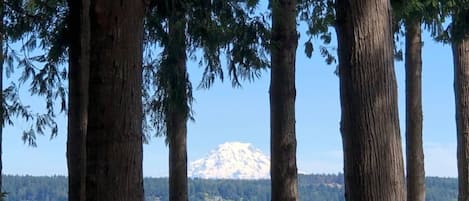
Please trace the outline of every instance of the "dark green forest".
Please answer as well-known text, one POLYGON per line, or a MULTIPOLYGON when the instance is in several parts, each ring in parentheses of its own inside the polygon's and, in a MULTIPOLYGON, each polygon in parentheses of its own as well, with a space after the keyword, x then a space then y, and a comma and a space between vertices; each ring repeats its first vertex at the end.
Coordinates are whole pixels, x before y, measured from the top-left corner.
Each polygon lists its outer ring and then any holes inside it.
MULTIPOLYGON (((270 180, 225 180, 203 179, 189 179, 189 200, 194 201, 225 201, 229 200, 234 201, 266 201, 270 200, 270 180)), ((5 191, 8 193, 6 201, 67 201, 67 178, 63 176, 40 177, 30 176, 3 176, 5 191)), ((343 201, 343 174, 337 175, 299 175, 299 189, 301 201, 343 201)), ((453 201, 457 200, 457 179, 451 178, 446 178, 428 177, 426 181, 427 192, 426 201, 453 201)), ((145 178, 144 181, 146 201, 168 201, 168 178, 145 178)))

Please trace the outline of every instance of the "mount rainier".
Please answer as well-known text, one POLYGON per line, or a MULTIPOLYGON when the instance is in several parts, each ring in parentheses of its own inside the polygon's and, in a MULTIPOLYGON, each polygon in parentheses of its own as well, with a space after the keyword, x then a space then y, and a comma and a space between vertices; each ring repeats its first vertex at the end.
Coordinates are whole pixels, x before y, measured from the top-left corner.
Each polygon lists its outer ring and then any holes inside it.
POLYGON ((188 171, 189 177, 195 178, 216 179, 268 179, 270 176, 270 159, 258 149, 248 143, 234 142, 228 142, 218 146, 217 149, 213 150, 205 157, 190 163, 189 169, 188 171))

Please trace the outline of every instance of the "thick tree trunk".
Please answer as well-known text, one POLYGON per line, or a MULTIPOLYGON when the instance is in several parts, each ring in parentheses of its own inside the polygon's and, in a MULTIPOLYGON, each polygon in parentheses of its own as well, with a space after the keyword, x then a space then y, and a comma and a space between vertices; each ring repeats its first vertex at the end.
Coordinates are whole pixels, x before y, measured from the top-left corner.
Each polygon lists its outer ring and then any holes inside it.
POLYGON ((175 3, 177 0, 172 1, 173 14, 169 21, 169 31, 170 41, 167 49, 170 60, 169 62, 175 66, 166 66, 172 75, 171 77, 176 78, 170 81, 170 90, 169 99, 174 100, 173 104, 176 106, 170 108, 167 115, 167 134, 169 141, 169 200, 174 201, 188 201, 187 159, 187 147, 186 143, 187 139, 187 123, 188 115, 186 109, 188 103, 187 90, 188 89, 187 82, 186 55, 185 32, 186 22, 184 18, 184 13, 177 11, 175 3))
POLYGON ((453 47, 454 73, 454 84, 456 113, 457 135, 457 150, 458 168, 459 190, 459 201, 469 201, 469 35, 466 35, 463 39, 457 42, 453 43, 453 47))
POLYGON ((406 197, 404 171, 402 155, 401 138, 399 128, 396 81, 393 62, 393 40, 391 30, 391 8, 389 0, 338 0, 336 4, 337 8, 337 27, 339 54, 339 70, 342 114, 341 129, 343 141, 344 159, 345 197, 347 201, 404 201, 406 197))
POLYGON ((425 179, 424 158, 422 136, 422 126, 423 122, 422 111, 422 92, 421 88, 422 80, 422 49, 420 20, 416 19, 409 19, 406 23, 406 43, 405 58, 406 80, 406 136, 407 186, 407 201, 425 201, 425 179))
POLYGON ((90 40, 91 44, 90 55, 90 65, 88 125, 86 144, 86 201, 144 201, 143 195, 142 153, 142 102, 141 98, 143 37, 143 19, 145 11, 144 0, 123 0, 119 1, 109 0, 92 0, 90 5, 90 21, 91 29, 90 40))
POLYGON ((67 156, 69 191, 68 197, 70 201, 86 201, 85 193, 86 169, 86 150, 85 143, 87 126, 88 98, 89 66, 89 0, 83 0, 79 1, 73 0, 68 1, 70 10, 69 21, 69 39, 70 43, 69 54, 69 103, 68 126, 67 149, 67 156))
POLYGON ((295 71, 296 53, 298 38, 296 27, 296 0, 274 0, 272 4, 272 41, 270 99, 271 149, 271 177, 272 201, 298 201, 298 189, 296 155, 295 104, 296 93, 295 82, 295 71))

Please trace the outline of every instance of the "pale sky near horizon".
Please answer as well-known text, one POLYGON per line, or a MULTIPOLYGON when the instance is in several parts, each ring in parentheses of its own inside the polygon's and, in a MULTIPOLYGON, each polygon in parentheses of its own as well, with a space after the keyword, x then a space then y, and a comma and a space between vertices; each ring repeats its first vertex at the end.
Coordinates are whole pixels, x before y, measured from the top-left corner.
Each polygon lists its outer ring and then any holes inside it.
MULTIPOLYGON (((316 45, 312 60, 305 57, 303 44, 306 39, 304 31, 300 29, 301 36, 297 52, 296 76, 297 97, 296 101, 297 155, 298 171, 304 173, 342 173, 342 146, 339 128, 340 114, 339 89, 339 79, 334 73, 336 65, 328 66, 320 55, 316 45)), ((205 156, 208 152, 224 142, 234 141, 249 142, 269 156, 270 139, 269 112, 269 96, 268 92, 270 73, 267 69, 261 78, 252 83, 244 83, 242 88, 233 89, 229 80, 222 83, 218 81, 210 90, 193 88, 195 101, 193 106, 195 122, 188 122, 188 156, 189 162, 205 156)), ((456 134, 454 109, 452 53, 450 46, 436 43, 425 32, 423 54, 423 94, 425 166, 427 176, 456 177, 456 134)), ((21 132, 24 127, 23 123, 16 123, 15 127, 7 126, 4 131, 3 154, 3 169, 5 174, 32 175, 67 175, 65 154, 66 136, 66 120, 64 115, 60 115, 58 119, 60 127, 58 136, 51 141, 48 136, 38 136, 38 148, 27 147, 21 140, 21 132)), ((168 152, 163 138, 152 138, 149 144, 144 145, 144 176, 159 177, 168 176, 168 152)), ((404 66, 403 62, 396 62, 395 68, 398 82, 401 135, 404 137, 405 119, 404 66)), ((202 71, 195 61, 188 64, 190 77, 195 87, 200 80, 202 71)), ((36 100, 29 100, 33 107, 43 107, 43 103, 36 100)))

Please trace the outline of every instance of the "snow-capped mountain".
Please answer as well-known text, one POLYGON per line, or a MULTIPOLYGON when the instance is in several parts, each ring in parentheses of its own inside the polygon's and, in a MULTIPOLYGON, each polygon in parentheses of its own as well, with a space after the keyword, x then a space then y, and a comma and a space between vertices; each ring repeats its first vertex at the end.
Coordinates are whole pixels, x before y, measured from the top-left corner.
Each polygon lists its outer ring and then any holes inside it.
POLYGON ((269 178, 270 174, 270 159, 258 149, 248 143, 234 142, 228 142, 223 144, 219 145, 217 149, 213 150, 205 157, 190 163, 189 170, 189 177, 198 178, 236 179, 260 179, 269 178))

